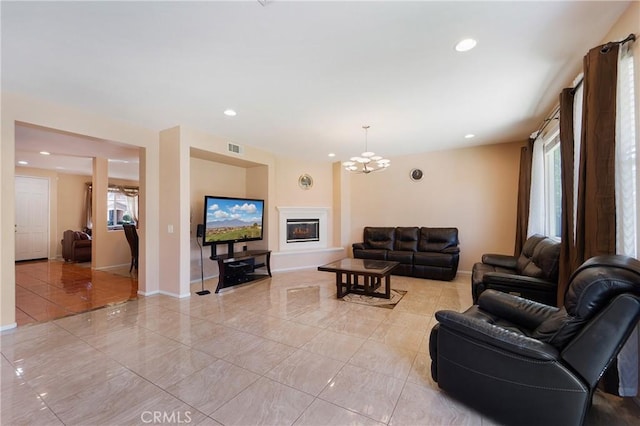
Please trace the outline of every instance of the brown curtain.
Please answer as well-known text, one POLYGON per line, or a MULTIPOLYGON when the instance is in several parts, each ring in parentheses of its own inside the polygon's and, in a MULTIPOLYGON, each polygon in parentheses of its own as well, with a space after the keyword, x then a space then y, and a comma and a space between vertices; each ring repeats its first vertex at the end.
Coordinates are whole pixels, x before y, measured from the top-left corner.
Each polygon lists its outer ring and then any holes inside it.
POLYGON ((591 49, 584 59, 584 95, 578 189, 576 235, 576 257, 572 270, 594 255, 615 254, 616 250, 615 174, 615 144, 617 65, 619 44, 611 44, 591 49))
POLYGON ((514 253, 516 257, 520 255, 523 246, 526 240, 527 236, 529 214, 531 179, 533 145, 534 139, 530 138, 526 146, 521 148, 519 176, 518 190, 516 228, 516 235, 514 253))
POLYGON ((569 278, 574 268, 576 252, 574 237, 574 209, 573 205, 574 191, 574 119, 573 115, 574 97, 574 89, 568 88, 562 91, 560 95, 560 139, 562 194, 561 233, 561 246, 559 262, 559 271, 557 301, 557 306, 562 306, 569 278))
MULTIPOLYGON (((575 256, 570 256, 570 271, 574 270, 586 260, 596 255, 615 254, 616 250, 615 168, 615 145, 617 66, 619 45, 613 43, 591 49, 584 59, 584 92, 578 188, 576 225, 575 256)), ((598 386, 606 392, 618 396, 618 368, 616 359, 605 372, 598 386)), ((566 288, 566 280, 561 285, 566 288)), ((565 293, 559 289, 559 295, 565 293)), ((560 303, 564 300, 558 297, 560 303)))

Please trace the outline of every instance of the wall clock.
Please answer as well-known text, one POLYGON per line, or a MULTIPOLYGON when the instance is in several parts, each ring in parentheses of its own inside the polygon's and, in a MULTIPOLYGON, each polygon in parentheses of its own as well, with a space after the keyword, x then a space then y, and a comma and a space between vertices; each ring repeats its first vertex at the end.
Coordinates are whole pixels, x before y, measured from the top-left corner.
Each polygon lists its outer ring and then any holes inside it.
POLYGON ((313 185, 313 179, 310 175, 306 174, 304 174, 299 177, 298 182, 299 186, 303 189, 306 190, 310 189, 313 185))
POLYGON ((414 181, 420 181, 423 177, 423 173, 421 169, 415 168, 410 171, 410 178, 414 181))

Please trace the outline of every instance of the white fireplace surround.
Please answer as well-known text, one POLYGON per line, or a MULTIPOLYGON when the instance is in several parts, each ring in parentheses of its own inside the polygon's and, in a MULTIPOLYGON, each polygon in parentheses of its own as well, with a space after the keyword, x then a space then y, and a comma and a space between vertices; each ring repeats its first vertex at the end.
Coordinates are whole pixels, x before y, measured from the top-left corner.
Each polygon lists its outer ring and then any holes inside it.
POLYGON ((329 207, 277 207, 279 214, 279 251, 299 251, 306 250, 323 249, 327 247, 328 237, 328 217, 329 207), (293 219, 319 219, 319 241, 297 242, 287 243, 287 221, 293 219))

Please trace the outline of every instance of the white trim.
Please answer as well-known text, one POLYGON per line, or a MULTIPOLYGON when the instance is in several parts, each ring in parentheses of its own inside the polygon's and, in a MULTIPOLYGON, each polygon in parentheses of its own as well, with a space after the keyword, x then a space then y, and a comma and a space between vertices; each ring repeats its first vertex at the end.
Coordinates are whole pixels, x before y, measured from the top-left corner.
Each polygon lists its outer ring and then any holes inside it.
POLYGON ((327 247, 329 234, 328 229, 328 219, 329 207, 276 207, 279 212, 279 248, 280 252, 299 252, 316 249, 322 249, 327 247), (300 242, 292 243, 287 243, 287 219, 319 219, 319 241, 300 242))

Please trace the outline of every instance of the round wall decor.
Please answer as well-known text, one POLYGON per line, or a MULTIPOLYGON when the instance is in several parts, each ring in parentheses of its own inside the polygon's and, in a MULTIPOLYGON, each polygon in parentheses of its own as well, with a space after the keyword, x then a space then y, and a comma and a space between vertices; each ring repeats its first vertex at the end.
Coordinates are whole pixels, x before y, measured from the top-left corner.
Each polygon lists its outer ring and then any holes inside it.
POLYGON ((415 168, 410 171, 410 178, 414 181, 420 181, 423 177, 423 173, 421 169, 415 168))
POLYGON ((310 189, 313 185, 313 179, 310 175, 306 174, 304 174, 299 177, 298 182, 299 186, 303 189, 306 190, 310 189))

